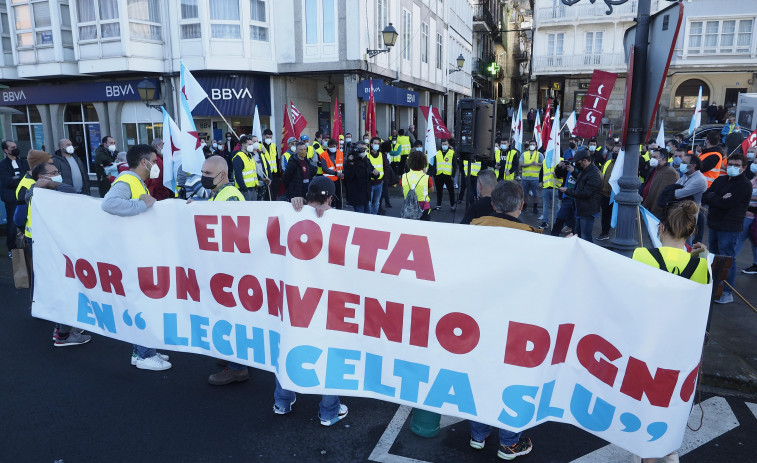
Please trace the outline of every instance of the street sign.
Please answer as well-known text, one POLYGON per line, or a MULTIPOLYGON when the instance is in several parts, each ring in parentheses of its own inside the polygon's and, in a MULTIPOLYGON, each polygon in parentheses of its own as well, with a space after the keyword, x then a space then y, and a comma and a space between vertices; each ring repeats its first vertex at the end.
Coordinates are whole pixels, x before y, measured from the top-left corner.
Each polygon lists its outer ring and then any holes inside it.
MULTIPOLYGON (((659 103, 682 22, 684 9, 683 3, 674 3, 650 17, 649 32, 649 43, 647 57, 645 93, 641 99, 643 103, 642 127, 647 127, 646 142, 654 124, 654 119, 659 103)), ((635 43, 636 31, 636 26, 632 26, 625 32, 624 43, 627 62, 630 56, 631 46, 635 43)))
POLYGON ((497 75, 499 72, 501 68, 496 62, 493 62, 487 69, 490 73, 492 75, 497 75))

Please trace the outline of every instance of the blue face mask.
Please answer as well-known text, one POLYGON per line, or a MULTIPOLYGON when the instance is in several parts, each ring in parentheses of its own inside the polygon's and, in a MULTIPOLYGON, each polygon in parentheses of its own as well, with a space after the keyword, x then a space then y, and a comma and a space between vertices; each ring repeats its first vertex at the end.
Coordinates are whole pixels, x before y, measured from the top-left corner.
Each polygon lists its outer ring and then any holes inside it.
POLYGON ((682 163, 681 163, 679 167, 679 171, 683 174, 686 174, 688 171, 688 164, 682 163))
POLYGON ((751 164, 750 165, 750 171, 753 173, 757 173, 757 164, 753 163, 751 164))
POLYGON ((734 177, 740 175, 740 168, 735 166, 728 166, 727 169, 727 175, 731 177, 734 177))
POLYGON ((677 167, 682 164, 682 162, 681 158, 675 157, 673 159, 673 164, 676 168, 677 167))

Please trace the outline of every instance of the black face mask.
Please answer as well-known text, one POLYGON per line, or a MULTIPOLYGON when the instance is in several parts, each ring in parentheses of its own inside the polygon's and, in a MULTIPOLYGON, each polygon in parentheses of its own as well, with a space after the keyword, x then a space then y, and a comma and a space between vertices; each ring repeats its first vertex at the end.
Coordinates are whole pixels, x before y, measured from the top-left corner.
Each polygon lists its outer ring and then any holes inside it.
POLYGON ((570 143, 569 145, 571 149, 576 149, 577 146, 576 143, 570 143))
POLYGON ((11 151, 11 156, 18 157, 19 157, 20 153, 20 151, 18 147, 17 147, 12 150, 11 151))
POLYGON ((210 190, 214 189, 216 186, 215 181, 215 177, 203 176, 201 178, 201 184, 203 188, 210 190))

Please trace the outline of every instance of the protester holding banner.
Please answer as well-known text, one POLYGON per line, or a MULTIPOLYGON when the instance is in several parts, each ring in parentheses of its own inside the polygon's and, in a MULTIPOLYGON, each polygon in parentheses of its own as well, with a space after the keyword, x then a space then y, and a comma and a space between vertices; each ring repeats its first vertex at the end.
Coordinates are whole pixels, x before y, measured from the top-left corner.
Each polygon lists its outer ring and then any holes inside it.
POLYGON ((317 166, 307 158, 308 150, 307 144, 299 141, 296 145, 296 155, 290 158, 286 165, 282 180, 286 190, 285 195, 286 199, 290 200, 295 197, 304 197, 310 182, 317 174, 317 166))
POLYGON ((575 232, 579 237, 593 243, 592 235, 593 231, 594 220, 601 210, 601 193, 601 175, 598 168, 592 162, 590 154, 587 150, 581 150, 574 157, 575 167, 579 172, 576 182, 575 188, 560 187, 559 191, 575 199, 576 205, 576 228, 575 232))
MULTIPOLYGON (((106 195, 101 205, 102 210, 110 214, 123 217, 134 216, 145 212, 157 202, 150 194, 145 184, 145 180, 158 178, 159 174, 159 169, 157 165, 157 155, 150 146, 142 144, 133 146, 127 153, 127 160, 130 170, 119 175, 106 195)), ((130 363, 140 369, 144 369, 157 371, 170 369, 172 365, 168 361, 168 355, 157 353, 155 349, 142 346, 134 345, 130 363)))

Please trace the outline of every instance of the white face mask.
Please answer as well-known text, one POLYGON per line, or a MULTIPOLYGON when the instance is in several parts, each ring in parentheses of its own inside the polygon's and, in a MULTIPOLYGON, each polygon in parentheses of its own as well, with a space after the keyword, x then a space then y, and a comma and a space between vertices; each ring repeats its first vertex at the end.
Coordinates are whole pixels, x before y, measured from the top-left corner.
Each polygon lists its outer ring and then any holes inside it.
POLYGON ((217 149, 218 148, 218 144, 217 143, 213 143, 212 145, 213 149, 217 149))
POLYGON ((379 144, 374 144, 373 143, 372 148, 374 151, 378 151, 379 149, 379 144))
POLYGON ((532 151, 536 150, 536 145, 531 145, 530 144, 529 149, 532 151))
POLYGON ((58 174, 60 175, 57 175, 52 177, 51 176, 49 180, 54 181, 52 182, 62 183, 62 175, 58 174))
POLYGON ((328 149, 330 153, 336 153, 337 149, 336 147, 331 147, 328 149))
POLYGON ((369 139, 364 139, 364 141, 367 145, 370 141, 369 139))
POLYGON ((649 163, 652 168, 656 167, 659 165, 659 161, 655 158, 650 158, 649 163))
POLYGON ((256 142, 251 145, 251 149, 252 151, 256 151, 260 149, 260 146, 258 142, 256 142))
POLYGON ((154 179, 158 178, 160 174, 160 169, 156 162, 155 164, 151 165, 149 176, 150 179, 154 179))
POLYGON ((266 144, 271 144, 272 140, 271 138, 266 138, 265 141, 266 144))
POLYGON ((116 151, 116 146, 114 145, 109 145, 108 148, 108 150, 112 153, 116 151))
POLYGON ((66 153, 71 154, 73 154, 75 150, 73 146, 71 145, 69 145, 69 146, 65 148, 66 153))

